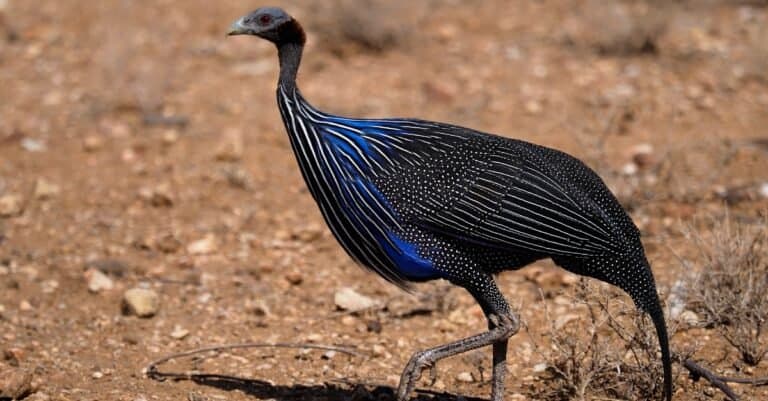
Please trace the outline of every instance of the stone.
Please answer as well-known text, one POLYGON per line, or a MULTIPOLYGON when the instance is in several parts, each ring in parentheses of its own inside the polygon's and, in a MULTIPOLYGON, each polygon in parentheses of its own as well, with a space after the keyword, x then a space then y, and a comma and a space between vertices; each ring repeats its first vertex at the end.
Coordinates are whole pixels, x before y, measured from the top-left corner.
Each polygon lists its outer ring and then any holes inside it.
POLYGON ((173 206, 173 197, 171 193, 170 186, 166 184, 162 184, 152 188, 141 188, 139 191, 139 197, 145 200, 153 207, 169 207, 173 206))
POLYGON ((758 191, 758 192, 762 198, 768 199, 768 182, 766 182, 761 184, 760 185, 758 191))
POLYGON ((532 368, 533 373, 542 373, 546 371, 548 366, 546 363, 542 362, 535 365, 534 364, 533 370, 532 368))
POLYGON ((190 332, 182 327, 178 325, 175 325, 173 330, 170 334, 171 337, 175 339, 180 340, 188 336, 190 332))
POLYGON ((35 199, 42 200, 50 199, 54 197, 60 193, 60 187, 57 185, 46 180, 42 178, 36 180, 34 191, 34 195, 35 199))
POLYGON ((633 146, 630 150, 632 161, 638 168, 642 170, 646 170, 656 164, 656 160, 653 146, 647 143, 644 143, 633 146))
POLYGON ((112 279, 105 274, 101 270, 94 268, 89 268, 84 274, 85 279, 87 284, 88 290, 93 293, 98 293, 104 291, 110 290, 114 288, 114 283, 112 279))
POLYGON ((158 312, 160 303, 159 296, 156 292, 150 289, 137 288, 133 288, 126 291, 123 296, 123 303, 122 305, 123 313, 129 315, 135 315, 144 318, 152 317, 158 312))
POLYGON ((353 312, 371 308, 378 305, 378 301, 364 295, 360 294, 351 288, 346 287, 337 291, 334 295, 334 304, 340 309, 353 312))
POLYGON ((538 100, 532 99, 525 101, 524 107, 526 112, 532 115, 536 115, 541 113, 543 110, 543 106, 538 100))
POLYGON ((104 145, 104 141, 102 137, 95 135, 89 135, 84 138, 82 146, 84 151, 89 152, 95 152, 101 149, 104 145))
POLYGON ((20 195, 14 194, 7 194, 0 197, 0 217, 15 217, 19 215, 23 212, 23 201, 20 195))
POLYGON ((31 373, 23 369, 15 368, 0 364, 0 399, 10 399, 12 400, 21 399, 27 396, 33 392, 32 381, 33 377, 31 373))
POLYGON ((285 276, 285 278, 290 284, 295 285, 300 285, 303 281, 303 275, 299 272, 294 272, 296 271, 292 272, 288 272, 285 276))
POLYGON ((212 234, 207 234, 206 236, 198 240, 192 242, 188 244, 187 248, 187 252, 193 255, 204 255, 213 253, 217 251, 218 247, 216 237, 212 234))
POLYGON ((694 312, 690 310, 685 310, 679 314, 678 320, 690 326, 694 326, 698 325, 701 321, 698 315, 694 312))
POLYGON ((181 247, 181 243, 172 233, 168 233, 158 238, 155 243, 155 247, 160 251, 164 253, 174 253, 178 251, 181 247))
POLYGON ((474 382, 474 379, 470 372, 461 372, 456 376, 456 380, 460 382, 469 383, 474 382))
POLYGON ((43 152, 47 150, 47 146, 45 142, 41 140, 33 138, 23 138, 20 143, 21 147, 26 151, 34 153, 43 152))

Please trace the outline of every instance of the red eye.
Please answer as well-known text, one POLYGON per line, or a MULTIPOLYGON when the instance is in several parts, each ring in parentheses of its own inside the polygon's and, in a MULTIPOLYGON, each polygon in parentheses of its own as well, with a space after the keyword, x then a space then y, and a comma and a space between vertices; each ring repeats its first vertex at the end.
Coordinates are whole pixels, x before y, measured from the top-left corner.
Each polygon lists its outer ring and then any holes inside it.
POLYGON ((268 24, 271 23, 272 19, 269 15, 263 15, 259 17, 259 24, 263 26, 268 24))

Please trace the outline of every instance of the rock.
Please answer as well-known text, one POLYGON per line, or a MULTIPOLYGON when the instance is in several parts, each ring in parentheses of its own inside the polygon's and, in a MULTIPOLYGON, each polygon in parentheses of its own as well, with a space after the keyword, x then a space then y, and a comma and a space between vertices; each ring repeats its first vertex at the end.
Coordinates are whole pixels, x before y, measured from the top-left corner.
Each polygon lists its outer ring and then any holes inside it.
POLYGON ((182 327, 178 325, 175 325, 173 330, 170 334, 171 337, 178 340, 182 339, 188 336, 190 332, 182 327))
POLYGON ((95 135, 89 135, 84 138, 82 146, 84 151, 89 152, 95 152, 103 148, 104 144, 104 141, 102 137, 95 135))
POLYGON ((3 350, 3 358, 14 367, 18 367, 20 363, 24 360, 25 353, 23 349, 16 347, 11 347, 3 350))
POLYGON ((171 193, 170 186, 166 184, 162 184, 152 188, 141 188, 139 191, 139 197, 145 200, 152 206, 157 207, 169 207, 173 206, 173 197, 171 193))
POLYGON ((133 288, 126 291, 123 296, 123 301, 122 308, 124 314, 133 315, 146 318, 154 316, 159 311, 159 295, 154 291, 149 289, 137 288, 133 288))
POLYGON ((0 198, 0 217, 14 217, 20 215, 23 211, 23 202, 21 196, 16 194, 6 194, 0 198))
POLYGON ((24 311, 30 311, 34 309, 34 308, 30 302, 26 300, 22 300, 19 304, 19 310, 24 311))
POLYGON ((268 317, 271 315, 271 311, 265 301, 260 299, 256 300, 249 300, 251 299, 245 301, 245 310, 254 315, 258 317, 268 317))
POLYGON ((330 350, 323 353, 324 354, 320 357, 323 359, 328 360, 334 359, 333 358, 337 353, 336 351, 330 350))
POLYGON ((626 176, 632 176, 638 173, 638 167, 636 163, 631 162, 624 164, 621 168, 621 173, 626 176))
POLYGON ((680 312, 678 319, 682 322, 690 326, 695 326, 699 324, 701 320, 700 319, 698 315, 694 312, 690 310, 684 310, 681 314, 680 312))
POLYGON ((470 372, 461 372, 456 376, 456 380, 460 382, 469 383, 474 382, 474 379, 470 372))
POLYGON ((163 132, 161 137, 163 145, 170 146, 174 144, 178 141, 179 135, 178 131, 174 129, 168 129, 163 132))
POLYGON ((374 344, 372 348, 372 352, 374 356, 381 357, 386 356, 387 352, 385 347, 379 344, 374 344))
POLYGON ((201 239, 192 242, 188 244, 187 248, 187 252, 193 255, 204 255, 213 253, 217 251, 218 245, 215 236, 212 234, 208 234, 201 239))
POLYGON ((60 193, 60 188, 59 186, 39 177, 35 184, 34 193, 35 199, 42 200, 50 199, 54 197, 60 193))
POLYGON ((84 274, 87 284, 88 289, 90 292, 97 293, 104 291, 114 289, 114 283, 112 279, 98 269, 94 268, 89 268, 84 274))
POLYGON ((766 182, 761 184, 760 183, 758 191, 759 195, 763 198, 768 199, 768 182, 766 182))
POLYGON ((651 167, 656 164, 655 156, 653 146, 647 143, 644 143, 633 146, 630 150, 632 161, 640 170, 645 170, 651 167))
POLYGON ((222 142, 219 146, 215 154, 216 161, 239 161, 242 156, 244 148, 244 142, 242 132, 237 129, 227 129, 223 135, 222 142))
POLYGON ((371 298, 363 295, 350 288, 346 287, 336 291, 334 298, 335 305, 340 309, 354 312, 374 307, 379 303, 371 298))
POLYGON ((538 100, 532 99, 525 101, 524 107, 526 112, 532 115, 536 115, 541 113, 543 110, 543 106, 538 100))
POLYGON ((26 151, 35 153, 39 152, 43 152, 47 150, 47 146, 44 141, 32 138, 23 138, 20 143, 21 147, 26 151))
POLYGON ((546 371, 548 366, 546 363, 542 362, 535 365, 534 364, 533 370, 532 368, 533 373, 542 373, 546 371))
POLYGON ((7 365, 0 364, 0 399, 5 399, 7 398, 12 400, 21 399, 27 396, 33 392, 32 379, 33 377, 31 373, 25 370, 6 366, 7 365))
POLYGON ((303 275, 299 272, 288 272, 285 276, 285 278, 290 284, 295 285, 300 285, 303 281, 303 275))
POLYGON ((155 243, 155 247, 160 251, 164 253, 174 253, 178 251, 181 247, 181 243, 173 234, 169 233, 164 235, 157 239, 155 243))

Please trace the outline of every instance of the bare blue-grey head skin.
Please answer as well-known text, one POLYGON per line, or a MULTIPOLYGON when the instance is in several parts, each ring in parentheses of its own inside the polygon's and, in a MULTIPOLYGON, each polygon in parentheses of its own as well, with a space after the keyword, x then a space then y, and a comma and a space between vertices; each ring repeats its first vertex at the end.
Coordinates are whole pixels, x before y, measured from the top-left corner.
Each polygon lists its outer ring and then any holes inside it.
POLYGON ((664 370, 663 394, 668 401, 672 396, 671 360, 665 321, 654 279, 640 239, 639 230, 597 174, 579 160, 560 151, 517 140, 444 123, 414 119, 357 119, 331 115, 315 109, 302 97, 295 83, 306 35, 298 22, 281 8, 265 7, 252 12, 232 23, 228 35, 253 35, 269 41, 277 46, 280 70, 277 92, 278 105, 302 175, 329 228, 344 249, 356 261, 397 285, 442 278, 467 290, 477 300, 488 320, 489 331, 414 354, 404 369, 396 395, 397 401, 405 401, 424 369, 433 367, 438 360, 485 346, 493 346, 492 401, 503 400, 508 338, 519 330, 519 320, 496 285, 493 275, 502 271, 519 269, 539 259, 549 258, 566 270, 613 284, 628 293, 638 307, 650 315, 656 327, 664 370))
POLYGON ((280 66, 280 83, 289 90, 295 88, 295 81, 301 59, 302 52, 306 37, 303 29, 297 21, 282 9, 274 7, 262 7, 242 17, 231 24, 228 32, 228 36, 237 35, 253 35, 271 42, 277 47, 280 66))

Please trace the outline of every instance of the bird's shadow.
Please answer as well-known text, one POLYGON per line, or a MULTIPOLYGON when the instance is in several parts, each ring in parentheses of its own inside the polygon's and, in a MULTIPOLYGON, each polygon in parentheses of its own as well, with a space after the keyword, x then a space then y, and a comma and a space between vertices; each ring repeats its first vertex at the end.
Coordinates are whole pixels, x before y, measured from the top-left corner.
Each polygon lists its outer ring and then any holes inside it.
MULTIPOLYGON (((336 382, 326 382, 321 384, 305 385, 300 384, 292 385, 278 385, 260 380, 227 375, 211 374, 195 374, 182 378, 177 378, 173 380, 190 380, 200 385, 213 387, 227 391, 239 390, 258 399, 273 399, 279 401, 395 401, 394 387, 380 384, 358 383, 352 381, 336 382)), ((486 401, 486 399, 469 397, 449 393, 418 389, 411 395, 410 401, 486 401)))

